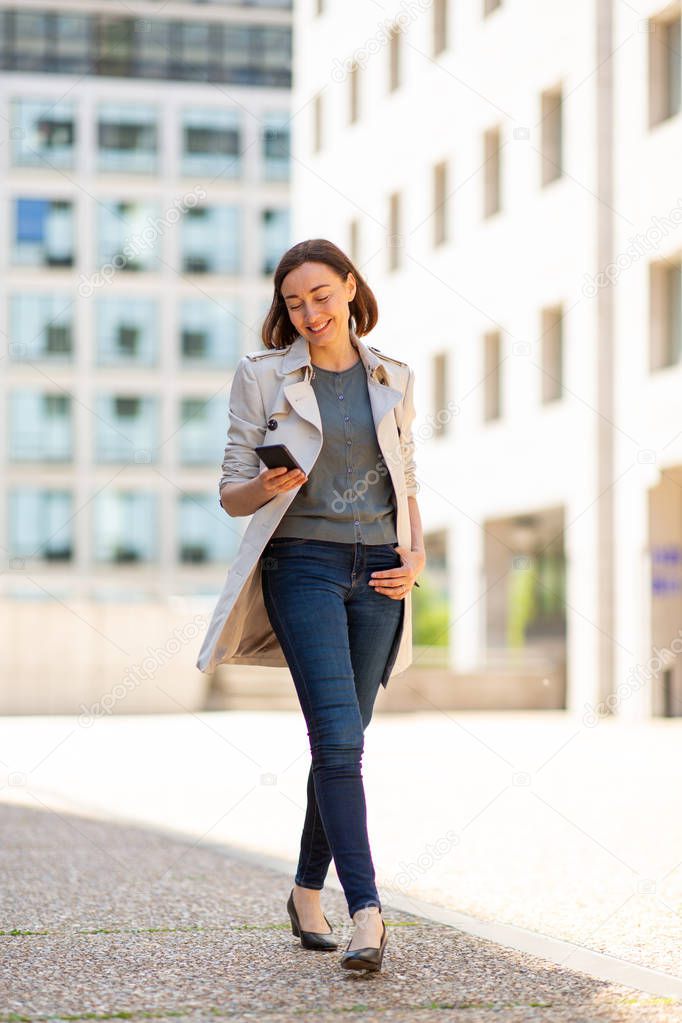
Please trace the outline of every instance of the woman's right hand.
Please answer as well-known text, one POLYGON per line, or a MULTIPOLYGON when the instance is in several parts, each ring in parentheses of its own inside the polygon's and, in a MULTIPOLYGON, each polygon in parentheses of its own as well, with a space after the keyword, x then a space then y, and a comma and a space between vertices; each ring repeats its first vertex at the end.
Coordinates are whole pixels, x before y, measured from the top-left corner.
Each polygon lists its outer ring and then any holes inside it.
POLYGON ((257 478, 258 487, 266 500, 300 485, 307 481, 308 477, 305 473, 297 469, 288 469, 283 466, 270 469, 264 469, 257 478))

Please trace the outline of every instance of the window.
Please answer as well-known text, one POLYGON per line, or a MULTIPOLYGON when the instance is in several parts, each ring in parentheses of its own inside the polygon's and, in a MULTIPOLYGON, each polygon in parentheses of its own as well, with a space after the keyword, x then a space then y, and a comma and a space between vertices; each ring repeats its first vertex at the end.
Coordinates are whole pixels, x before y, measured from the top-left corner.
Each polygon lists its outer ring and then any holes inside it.
POLYGON ((240 307, 236 302, 221 297, 220 302, 203 298, 183 300, 180 307, 180 357, 185 366, 211 366, 234 369, 241 355, 240 333, 241 327, 240 307))
POLYGON ((97 418, 95 428, 95 458, 98 463, 125 462, 148 464, 157 461, 158 429, 158 399, 154 396, 100 395, 96 401, 97 418))
POLYGON ((155 173, 157 169, 158 140, 157 135, 157 111, 153 106, 106 103, 101 103, 98 109, 98 170, 105 171, 144 173, 155 173))
POLYGON ((447 42, 448 24, 447 20, 448 12, 448 0, 434 0, 433 11, 433 57, 437 56, 447 48, 447 42))
POLYGON ((500 144, 500 128, 494 127, 484 133, 484 209, 483 213, 484 217, 491 216, 501 209, 501 167, 500 144))
POLYGON ((680 112, 681 72, 681 22, 678 4, 674 16, 653 18, 649 20, 649 53, 649 126, 652 127, 680 112))
POLYGON ((562 112, 562 92, 560 88, 543 92, 541 99, 541 182, 543 186, 560 177, 563 172, 563 135, 562 112))
POLYGON ((97 360, 99 365, 130 364, 152 366, 158 363, 158 331, 159 315, 158 304, 155 299, 128 296, 120 297, 97 297, 96 302, 96 328, 97 360))
POLYGON ((501 335, 499 331, 494 331, 484 334, 484 421, 491 421, 499 418, 501 414, 501 363, 500 359, 501 347, 501 335))
POLYGON ((447 241, 448 227, 447 165, 445 161, 434 165, 433 174, 433 245, 437 246, 447 241))
POLYGON ((359 118, 359 97, 360 69, 359 65, 354 61, 351 66, 348 79, 349 87, 349 124, 356 123, 359 118))
POLYGON ((21 98, 12 102, 12 161, 15 166, 33 166, 63 169, 70 169, 74 167, 75 125, 74 103, 67 101, 57 101, 21 98))
POLYGON ((61 267, 71 267, 74 263, 74 227, 72 202, 63 200, 36 199, 20 198, 14 201, 14 221, 13 262, 19 265, 61 267))
POLYGON ((41 294, 32 292, 11 295, 9 301, 10 337, 9 354, 14 361, 51 359, 70 362, 73 354, 73 319, 74 299, 71 295, 41 294))
POLYGON ((10 557, 39 558, 49 561, 69 561, 73 554, 72 495, 68 491, 31 488, 15 488, 9 492, 9 518, 8 529, 10 557))
POLYGON ((389 92, 395 91, 401 83, 401 38, 402 34, 400 26, 394 25, 390 28, 389 39, 389 92))
POLYGON ((213 465, 221 463, 224 446, 225 422, 225 401, 223 393, 219 393, 210 397, 186 397, 181 400, 180 415, 179 443, 180 461, 182 465, 213 465))
POLYGON ((136 491, 116 491, 109 487, 96 495, 93 503, 94 557, 97 562, 120 563, 153 562, 158 555, 157 496, 151 493, 136 491))
MULTIPOLYGON (((248 12, 244 12, 244 22, 205 21, 125 16, 121 13, 63 14, 54 12, 37 14, 0 11, 0 38, 7 40, 0 48, 0 68, 9 70, 132 78, 231 83, 291 88, 291 26, 248 23, 248 12)), ((290 8, 289 2, 271 0, 267 6, 290 8)))
POLYGON ((360 223, 358 218, 351 220, 349 227, 349 250, 350 258, 353 263, 358 264, 360 260, 360 223))
POLYGON ((182 112, 182 173, 187 176, 201 175, 226 180, 235 180, 241 178, 242 168, 241 137, 241 118, 238 111, 227 109, 209 109, 191 108, 182 112))
POLYGON ((178 499, 178 561, 186 564, 225 563, 231 561, 235 553, 234 535, 228 530, 220 527, 221 521, 215 507, 215 499, 212 493, 182 493, 178 499))
POLYGON ((273 273, 283 254, 290 247, 290 217, 288 209, 264 209, 261 214, 261 220, 262 258, 261 271, 264 275, 273 273))
POLYGON ((674 261, 669 259, 651 264, 649 277, 650 297, 650 341, 649 366, 651 371, 679 364, 682 360, 682 263, 678 260, 674 261))
POLYGON ((290 176, 290 136, 289 115, 285 112, 271 112, 265 114, 265 123, 262 136, 262 154, 264 174, 264 181, 288 181, 290 176))
POLYGON ((561 306, 543 309, 541 316, 541 328, 542 332, 541 341, 541 399, 544 404, 561 398, 563 393, 563 310, 561 306))
POLYGON ((314 98, 313 103, 313 152, 317 153, 321 151, 323 143, 323 130, 322 123, 323 109, 322 94, 318 93, 314 98))
POLYGON ((9 445, 10 459, 18 461, 68 462, 72 457, 71 396, 61 393, 52 394, 31 390, 18 390, 10 393, 9 401, 10 440, 9 445))
POLYGON ((445 434, 449 420, 448 409, 448 353, 444 351, 434 355, 432 364, 433 372, 432 382, 434 436, 439 436, 445 434))
POLYGON ((399 193, 393 193, 389 198, 389 225, 388 248, 388 269, 392 271, 400 268, 402 261, 401 212, 401 198, 399 193))
POLYGON ((181 222, 181 249, 183 271, 190 273, 213 273, 236 274, 241 270, 241 212, 238 206, 216 205, 217 206, 191 208, 186 211, 181 222))
POLYGON ((111 266, 115 269, 130 272, 158 270, 161 242, 160 234, 150 230, 159 214, 158 206, 152 203, 100 200, 98 204, 98 267, 111 266))

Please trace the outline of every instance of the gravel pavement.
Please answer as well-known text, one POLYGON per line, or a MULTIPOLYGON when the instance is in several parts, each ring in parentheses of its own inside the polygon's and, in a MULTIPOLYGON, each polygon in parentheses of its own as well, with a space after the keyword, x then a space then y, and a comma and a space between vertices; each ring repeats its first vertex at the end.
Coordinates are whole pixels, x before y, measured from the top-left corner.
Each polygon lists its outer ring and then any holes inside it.
POLYGON ((343 894, 329 888, 322 903, 342 943, 336 953, 305 952, 291 933, 285 906, 291 883, 289 876, 242 860, 192 839, 176 839, 148 828, 95 819, 61 810, 0 803, 1 948, 0 1021, 123 1019, 169 1021, 188 1020, 365 1021, 532 1021, 682 1021, 682 1003, 598 980, 465 934, 457 929, 383 906, 389 937, 382 971, 378 974, 347 974, 339 968, 340 953, 351 932, 343 894))

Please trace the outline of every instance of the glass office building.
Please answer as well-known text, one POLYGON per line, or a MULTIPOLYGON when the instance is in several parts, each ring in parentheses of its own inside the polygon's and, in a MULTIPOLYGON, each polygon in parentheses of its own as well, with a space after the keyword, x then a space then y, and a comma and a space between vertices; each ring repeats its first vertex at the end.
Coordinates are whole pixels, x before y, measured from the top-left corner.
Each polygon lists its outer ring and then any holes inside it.
POLYGON ((260 324, 271 299, 271 272, 290 242, 289 231, 291 0, 206 3, 174 3, 172 16, 163 4, 143 18, 129 8, 101 2, 95 10, 66 12, 50 1, 37 8, 0 3, 0 65, 5 79, 0 111, 9 125, 0 190, 8 243, 0 288, 0 307, 7 357, 0 361, 0 399, 4 407, 0 538, 6 564, 0 585, 5 598, 35 598, 57 592, 98 600, 113 592, 121 599, 215 592, 241 539, 240 525, 217 508, 216 487, 227 428, 227 402, 233 369, 244 352, 261 348, 260 324))

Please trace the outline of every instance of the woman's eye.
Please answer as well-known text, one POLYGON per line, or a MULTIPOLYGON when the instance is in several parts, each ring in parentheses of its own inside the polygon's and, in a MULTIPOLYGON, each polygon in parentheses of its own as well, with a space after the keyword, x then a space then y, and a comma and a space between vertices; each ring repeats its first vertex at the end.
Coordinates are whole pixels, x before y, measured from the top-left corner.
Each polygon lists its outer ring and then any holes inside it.
MULTIPOLYGON (((324 302, 328 301, 331 296, 332 295, 328 295, 323 298, 318 299, 318 301, 323 302, 324 302)), ((294 306, 290 306, 288 307, 290 311, 297 311, 301 308, 300 306, 292 307, 294 306)))

